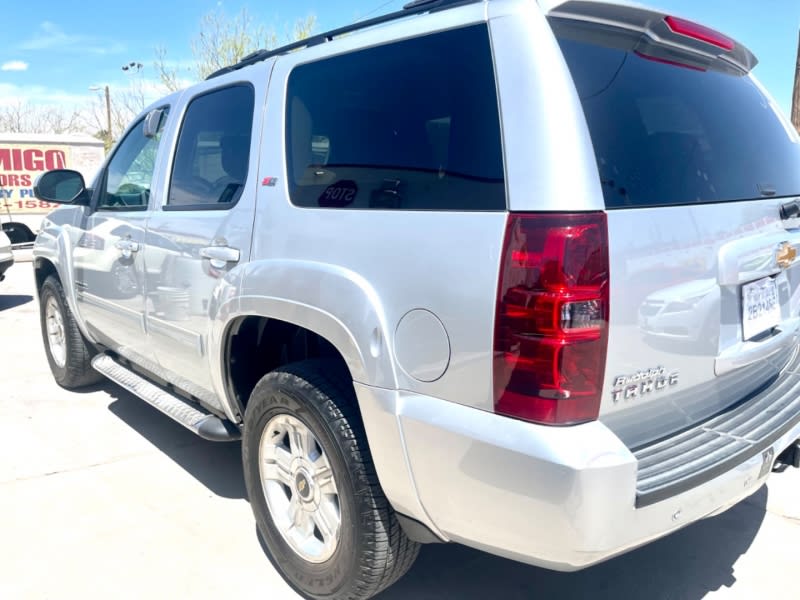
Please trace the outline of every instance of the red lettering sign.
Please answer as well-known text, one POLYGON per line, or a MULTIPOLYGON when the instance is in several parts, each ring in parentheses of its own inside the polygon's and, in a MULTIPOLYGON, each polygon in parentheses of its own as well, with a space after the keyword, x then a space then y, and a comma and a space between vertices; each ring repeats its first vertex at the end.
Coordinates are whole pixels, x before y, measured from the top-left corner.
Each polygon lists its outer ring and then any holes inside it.
POLYGON ((55 169, 62 169, 66 167, 66 157, 63 150, 52 149, 46 150, 35 148, 31 148, 23 150, 19 148, 4 148, 0 147, 0 171, 25 171, 34 172, 45 171, 55 169))

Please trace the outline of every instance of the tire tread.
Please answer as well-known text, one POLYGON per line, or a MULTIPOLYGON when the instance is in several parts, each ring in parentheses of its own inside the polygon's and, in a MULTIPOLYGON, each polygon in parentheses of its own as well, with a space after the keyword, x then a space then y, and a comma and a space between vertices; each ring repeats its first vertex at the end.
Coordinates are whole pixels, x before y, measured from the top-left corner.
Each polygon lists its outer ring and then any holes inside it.
POLYGON ((362 600, 373 596, 393 584, 409 570, 419 553, 420 545, 406 536, 381 488, 369 449, 363 424, 349 373, 338 362, 321 359, 313 359, 287 365, 263 378, 255 388, 253 396, 258 396, 260 386, 269 384, 268 378, 277 377, 277 383, 283 387, 299 386, 317 406, 319 413, 343 443, 342 450, 347 452, 357 495, 362 497, 364 509, 358 517, 364 523, 374 523, 374 527, 368 527, 363 542, 365 548, 359 567, 359 574, 347 594, 335 596, 336 600, 362 600))
POLYGON ((72 313, 67 303, 63 288, 59 279, 53 275, 49 275, 45 280, 40 290, 40 305, 43 340, 48 361, 55 379, 60 386, 66 389, 75 389, 88 386, 98 382, 103 376, 92 368, 91 361, 96 352, 82 334, 72 313), (56 365, 51 356, 47 337, 45 319, 45 306, 47 294, 54 294, 61 309, 65 332, 66 356, 66 363, 63 370, 56 365))

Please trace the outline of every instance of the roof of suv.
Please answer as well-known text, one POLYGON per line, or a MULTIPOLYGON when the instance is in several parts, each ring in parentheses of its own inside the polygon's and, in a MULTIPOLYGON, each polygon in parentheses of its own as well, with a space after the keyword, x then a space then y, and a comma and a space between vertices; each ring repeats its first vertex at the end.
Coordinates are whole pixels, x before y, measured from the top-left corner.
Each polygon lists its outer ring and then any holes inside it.
MULTIPOLYGON (((671 16, 639 4, 622 1, 590 0, 536 0, 540 7, 550 16, 579 19, 639 32, 648 38, 649 42, 665 48, 698 54, 711 59, 718 59, 748 73, 757 63, 755 56, 745 47, 726 36, 700 25, 671 16)), ((210 79, 289 52, 322 44, 349 33, 418 14, 427 13, 485 1, 481 0, 413 0, 397 11, 335 29, 273 49, 260 49, 246 56, 237 63, 220 69, 208 76, 210 79)))

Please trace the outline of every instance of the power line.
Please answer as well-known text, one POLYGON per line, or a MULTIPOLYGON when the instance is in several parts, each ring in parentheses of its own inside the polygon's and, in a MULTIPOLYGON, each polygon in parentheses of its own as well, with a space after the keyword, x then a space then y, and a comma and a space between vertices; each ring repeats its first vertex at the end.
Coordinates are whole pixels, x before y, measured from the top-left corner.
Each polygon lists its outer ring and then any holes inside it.
POLYGON ((358 21, 364 20, 377 12, 393 3, 397 2, 397 0, 390 0, 383 3, 378 6, 360 17, 358 21))

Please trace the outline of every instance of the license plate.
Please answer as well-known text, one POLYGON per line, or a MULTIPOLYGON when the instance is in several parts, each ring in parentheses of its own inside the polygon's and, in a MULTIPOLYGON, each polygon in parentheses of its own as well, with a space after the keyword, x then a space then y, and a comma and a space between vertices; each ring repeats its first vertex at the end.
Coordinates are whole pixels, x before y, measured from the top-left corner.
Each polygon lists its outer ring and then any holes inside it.
POLYGON ((742 318, 743 332, 743 339, 747 340, 780 324, 781 318, 777 287, 774 279, 768 277, 742 286, 742 298, 743 314, 742 318))

